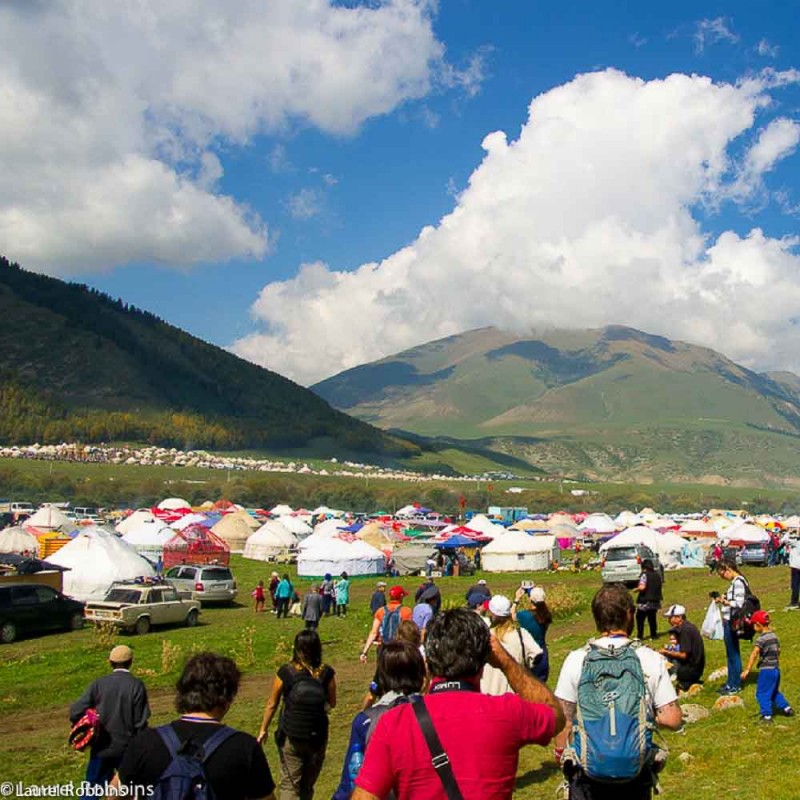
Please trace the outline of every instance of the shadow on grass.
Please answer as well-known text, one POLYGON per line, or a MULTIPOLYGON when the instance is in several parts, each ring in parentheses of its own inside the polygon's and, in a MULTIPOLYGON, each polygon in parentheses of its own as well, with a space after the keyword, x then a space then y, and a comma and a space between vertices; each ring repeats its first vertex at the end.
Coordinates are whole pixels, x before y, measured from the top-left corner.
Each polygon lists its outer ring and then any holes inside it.
POLYGON ((515 792, 530 786, 540 784, 546 782, 556 773, 561 774, 561 770, 559 766, 554 763, 547 763, 541 765, 539 768, 531 770, 517 777, 515 788, 515 792))

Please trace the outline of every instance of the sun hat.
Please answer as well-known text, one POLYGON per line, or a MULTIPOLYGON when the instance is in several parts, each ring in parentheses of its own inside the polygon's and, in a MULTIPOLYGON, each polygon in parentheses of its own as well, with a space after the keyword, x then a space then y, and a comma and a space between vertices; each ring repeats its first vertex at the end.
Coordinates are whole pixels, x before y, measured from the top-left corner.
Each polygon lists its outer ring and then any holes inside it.
POLYGON ((541 603, 545 602, 546 598, 545 590, 542 587, 536 586, 531 589, 529 596, 532 603, 541 603))
POLYGON ((668 617, 675 616, 686 616, 686 608, 682 605, 678 604, 670 605, 664 613, 664 616, 668 617))
POLYGON ((505 595, 495 595, 490 599, 488 609, 491 614, 498 617, 507 617, 511 615, 511 601, 505 595))

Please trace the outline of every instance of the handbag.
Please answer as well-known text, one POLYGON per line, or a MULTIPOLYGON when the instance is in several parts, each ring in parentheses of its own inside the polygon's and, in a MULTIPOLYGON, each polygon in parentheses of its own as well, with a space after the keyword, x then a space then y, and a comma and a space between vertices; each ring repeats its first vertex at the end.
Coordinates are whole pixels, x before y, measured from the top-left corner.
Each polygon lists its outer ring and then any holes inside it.
POLYGON ((68 744, 75 750, 80 752, 86 749, 92 742, 98 738, 100 731, 100 718, 95 708, 88 708, 72 727, 68 739, 68 744))
POLYGON ((442 783, 448 800, 464 800, 458 786, 448 757, 436 732, 422 697, 416 696, 411 701, 413 709, 431 755, 431 762, 442 783))

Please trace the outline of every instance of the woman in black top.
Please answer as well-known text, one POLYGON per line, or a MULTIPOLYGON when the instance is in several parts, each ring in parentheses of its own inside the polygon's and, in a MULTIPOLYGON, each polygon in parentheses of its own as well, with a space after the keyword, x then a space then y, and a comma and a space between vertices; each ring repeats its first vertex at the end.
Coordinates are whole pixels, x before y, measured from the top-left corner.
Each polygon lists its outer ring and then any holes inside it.
MULTIPOLYGON (((232 704, 238 690, 241 674, 233 660, 210 652, 193 655, 187 662, 177 683, 176 707, 182 717, 166 726, 177 738, 183 752, 195 753, 200 758, 204 745, 225 727, 221 722, 232 704)), ((228 728, 229 734, 209 756, 204 765, 205 776, 216 797, 228 800, 274 800, 275 785, 262 748, 251 735, 228 728)), ((158 728, 146 728, 128 744, 118 771, 118 782, 125 786, 156 787, 171 762, 169 750, 158 728)))
POLYGON ((643 560, 642 565, 643 571, 640 576, 636 591, 638 591, 636 616, 637 636, 640 640, 644 638, 644 625, 646 619, 649 625, 650 637, 654 640, 657 636, 657 611, 661 607, 662 595, 662 577, 655 569, 652 560, 648 558, 643 560))
POLYGON ((266 738, 268 727, 279 705, 283 702, 275 738, 279 753, 280 789, 281 800, 312 800, 315 783, 323 765, 328 737, 328 711, 336 706, 336 691, 335 670, 322 662, 322 645, 316 630, 306 629, 295 636, 292 661, 280 667, 273 683, 270 695, 267 701, 257 741, 261 742, 266 738))

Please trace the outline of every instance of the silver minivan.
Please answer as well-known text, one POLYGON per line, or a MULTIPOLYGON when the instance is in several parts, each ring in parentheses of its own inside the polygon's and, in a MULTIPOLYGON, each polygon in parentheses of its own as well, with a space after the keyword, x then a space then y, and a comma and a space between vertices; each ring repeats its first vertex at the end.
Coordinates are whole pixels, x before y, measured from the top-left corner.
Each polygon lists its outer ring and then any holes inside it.
POLYGON ((632 585, 637 584, 642 571, 642 562, 646 559, 651 559, 655 569, 663 575, 663 571, 658 556, 649 547, 639 544, 621 544, 616 546, 610 546, 601 553, 601 572, 603 581, 608 583, 619 582, 632 585))
POLYGON ((179 592, 191 594, 191 598, 202 603, 232 603, 237 595, 237 586, 236 581, 229 567, 220 565, 180 565, 168 569, 164 576, 179 592))

